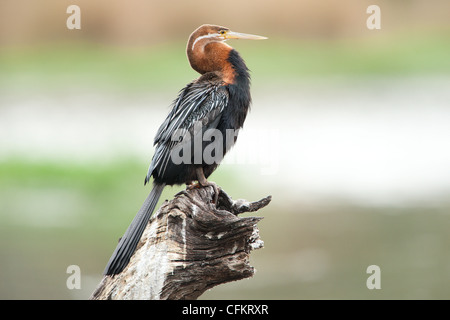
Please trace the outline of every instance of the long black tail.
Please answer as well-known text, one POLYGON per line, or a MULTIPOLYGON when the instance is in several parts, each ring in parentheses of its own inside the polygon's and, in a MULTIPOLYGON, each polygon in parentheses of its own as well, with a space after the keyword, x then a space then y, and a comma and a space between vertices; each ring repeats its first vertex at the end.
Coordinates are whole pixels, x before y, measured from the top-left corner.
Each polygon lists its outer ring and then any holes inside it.
POLYGON ((148 221, 158 201, 165 186, 165 184, 158 184, 154 183, 153 188, 123 236, 119 242, 106 267, 103 275, 112 275, 121 273, 128 263, 135 250, 138 243, 144 231, 148 221))

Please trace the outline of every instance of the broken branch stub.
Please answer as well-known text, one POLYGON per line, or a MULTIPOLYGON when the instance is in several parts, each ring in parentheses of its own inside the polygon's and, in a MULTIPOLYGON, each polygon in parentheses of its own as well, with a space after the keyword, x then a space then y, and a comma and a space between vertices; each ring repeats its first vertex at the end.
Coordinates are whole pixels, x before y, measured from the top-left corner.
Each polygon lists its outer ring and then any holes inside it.
POLYGON ((249 202, 245 200, 233 200, 221 189, 217 206, 210 202, 214 195, 213 187, 205 188, 195 188, 178 193, 173 200, 165 202, 150 220, 133 256, 123 272, 114 276, 105 276, 90 298, 95 300, 108 299, 195 299, 208 289, 223 283, 250 277, 254 274, 254 269, 249 263, 249 251, 263 247, 264 243, 259 237, 258 223, 263 217, 238 217, 240 213, 257 211, 270 203, 271 195, 257 202, 249 202))

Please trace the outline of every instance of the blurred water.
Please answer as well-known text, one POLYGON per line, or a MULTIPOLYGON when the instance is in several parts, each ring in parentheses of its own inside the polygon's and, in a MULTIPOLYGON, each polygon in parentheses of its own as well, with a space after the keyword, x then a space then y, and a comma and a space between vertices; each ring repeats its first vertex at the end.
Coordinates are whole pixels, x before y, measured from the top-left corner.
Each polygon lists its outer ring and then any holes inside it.
MULTIPOLYGON (((266 105, 267 111, 259 113, 257 109, 248 121, 252 124, 278 129, 280 138, 271 144, 270 151, 280 155, 278 163, 280 179, 272 179, 272 183, 282 182, 296 187, 298 193, 306 193, 313 197, 320 196, 344 198, 364 204, 384 205, 421 204, 431 204, 448 199, 450 191, 450 78, 380 78, 348 82, 335 80, 318 82, 290 89, 287 94, 281 90, 277 93, 255 99, 255 105, 266 105)), ((249 144, 257 139, 243 135, 240 142, 249 144)))
MULTIPOLYGON (((291 82, 253 83, 253 106, 236 145, 218 171, 232 174, 231 187, 223 186, 234 195, 254 200, 272 193, 273 203, 257 214, 265 217, 258 225, 266 248, 252 252, 252 264, 258 271, 253 279, 222 285, 204 294, 202 298, 249 299, 376 298, 446 298, 449 294, 447 281, 450 277, 448 202, 450 191, 450 90, 450 77, 406 78, 316 78, 291 82), (382 290, 368 290, 365 286, 367 265, 380 265, 383 275, 382 290)), ((12 159, 54 163, 96 164, 83 180, 97 184, 92 189, 70 180, 71 175, 58 178, 58 171, 46 184, 47 172, 35 177, 32 184, 4 183, 0 212, 1 298, 87 298, 100 280, 102 271, 117 238, 129 222, 149 190, 127 175, 140 174, 123 166, 107 172, 121 176, 111 180, 95 171, 104 164, 133 159, 148 163, 153 152, 153 136, 169 110, 169 105, 179 88, 169 88, 163 92, 144 92, 84 85, 52 88, 11 83, 0 88, 0 161, 12 159), (72 264, 80 265, 83 273, 82 291, 67 290, 65 269, 72 264)), ((171 198, 176 191, 169 189, 166 197, 171 198)), ((217 176, 219 185, 223 185, 224 176, 217 176)))
MULTIPOLYGON (((253 106, 237 144, 222 165, 245 170, 250 169, 249 178, 282 190, 281 196, 301 195, 303 201, 326 198, 345 199, 357 203, 373 205, 433 204, 446 202, 450 193, 450 77, 436 77, 404 78, 318 78, 288 83, 254 84, 253 89, 253 106)), ((179 88, 169 92, 130 92, 92 88, 80 86, 53 90, 49 88, 24 88, 12 84, 1 89, 0 102, 0 160, 17 157, 39 160, 79 162, 108 162, 123 157, 133 158, 149 162, 153 151, 153 138, 179 88)))

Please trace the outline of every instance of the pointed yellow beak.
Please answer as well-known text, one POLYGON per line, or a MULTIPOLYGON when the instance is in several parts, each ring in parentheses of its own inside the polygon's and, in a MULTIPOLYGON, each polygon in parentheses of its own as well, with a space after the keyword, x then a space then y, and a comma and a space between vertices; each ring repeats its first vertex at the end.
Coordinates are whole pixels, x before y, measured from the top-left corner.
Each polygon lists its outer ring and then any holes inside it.
POLYGON ((235 32, 231 31, 227 31, 224 35, 224 39, 240 39, 257 40, 261 40, 268 39, 267 37, 249 34, 235 32))

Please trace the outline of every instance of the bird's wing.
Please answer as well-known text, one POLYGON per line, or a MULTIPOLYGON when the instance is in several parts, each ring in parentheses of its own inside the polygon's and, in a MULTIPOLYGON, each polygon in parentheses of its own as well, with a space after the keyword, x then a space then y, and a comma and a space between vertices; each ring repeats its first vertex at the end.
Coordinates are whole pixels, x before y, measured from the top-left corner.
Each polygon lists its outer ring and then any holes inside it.
POLYGON ((201 122, 203 128, 216 128, 218 121, 217 121, 228 102, 229 95, 227 89, 222 85, 212 82, 193 82, 186 86, 180 93, 178 97, 174 102, 173 108, 159 129, 154 140, 154 144, 157 145, 156 150, 149 168, 145 182, 149 181, 154 169, 159 168, 159 174, 163 175, 168 162, 170 158, 170 153, 173 148, 185 138, 173 141, 174 134, 179 138, 181 132, 185 132, 185 134, 197 134, 193 131, 196 123, 201 122))

